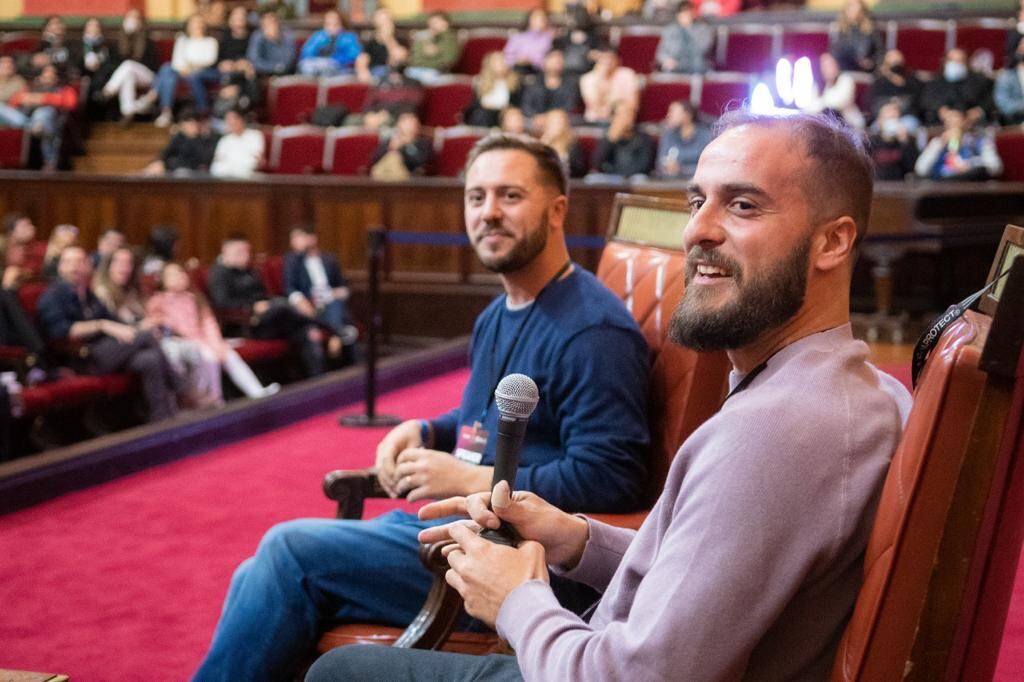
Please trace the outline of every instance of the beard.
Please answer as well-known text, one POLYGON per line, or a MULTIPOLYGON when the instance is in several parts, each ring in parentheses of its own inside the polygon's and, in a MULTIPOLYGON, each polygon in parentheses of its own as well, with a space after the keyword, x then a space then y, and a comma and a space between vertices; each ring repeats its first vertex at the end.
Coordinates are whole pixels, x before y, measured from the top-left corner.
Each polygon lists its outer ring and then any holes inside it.
POLYGON ((697 245, 687 255, 684 294, 669 323, 668 337, 671 341, 696 351, 712 351, 737 349, 749 344, 764 333, 780 326, 794 316, 803 304, 806 288, 810 249, 810 236, 801 242, 789 255, 775 267, 757 274, 746 282, 739 264, 716 251, 707 251, 697 245), (731 273, 736 291, 735 297, 717 310, 708 309, 710 293, 703 288, 690 286, 696 271, 697 259, 721 267, 731 273))
POLYGON ((488 224, 485 228, 474 240, 474 249, 482 265, 492 272, 503 274, 518 271, 533 261, 546 247, 549 229, 547 209, 542 216, 538 228, 527 232, 525 236, 517 240, 509 251, 503 255, 495 255, 484 253, 479 245, 484 238, 490 235, 499 234, 514 238, 514 235, 499 222, 488 224))

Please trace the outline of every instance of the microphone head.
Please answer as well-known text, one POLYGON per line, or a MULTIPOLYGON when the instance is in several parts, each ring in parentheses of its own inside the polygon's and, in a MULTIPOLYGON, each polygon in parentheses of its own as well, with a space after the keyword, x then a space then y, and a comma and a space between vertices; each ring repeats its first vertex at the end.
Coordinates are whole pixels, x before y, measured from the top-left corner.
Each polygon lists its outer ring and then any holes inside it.
POLYGON ((516 373, 505 376, 499 383, 495 391, 495 403, 501 415, 519 419, 528 419, 533 412, 539 400, 539 391, 534 381, 526 375, 516 373))

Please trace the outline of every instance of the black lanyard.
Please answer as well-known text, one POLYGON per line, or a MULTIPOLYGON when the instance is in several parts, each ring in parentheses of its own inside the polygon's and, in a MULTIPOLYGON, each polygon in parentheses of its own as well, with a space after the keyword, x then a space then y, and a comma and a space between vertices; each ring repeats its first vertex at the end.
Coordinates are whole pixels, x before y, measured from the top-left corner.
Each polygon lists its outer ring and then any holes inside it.
POLYGON ((513 338, 512 344, 502 362, 500 369, 495 374, 494 369, 494 359, 497 354, 497 347, 500 328, 500 320, 492 341, 491 360, 491 366, 492 384, 487 394, 488 398, 478 421, 481 424, 485 423, 488 412, 493 401, 494 393, 500 381, 504 376, 522 333, 525 329, 542 295, 547 291, 549 287, 557 281, 568 271, 572 264, 570 258, 542 288, 534 299, 522 322, 519 326, 513 338))
POLYGON ((749 386, 757 376, 767 368, 768 362, 774 355, 773 356, 761 363, 746 374, 742 380, 731 390, 723 401, 723 405, 730 398, 748 388, 749 386))

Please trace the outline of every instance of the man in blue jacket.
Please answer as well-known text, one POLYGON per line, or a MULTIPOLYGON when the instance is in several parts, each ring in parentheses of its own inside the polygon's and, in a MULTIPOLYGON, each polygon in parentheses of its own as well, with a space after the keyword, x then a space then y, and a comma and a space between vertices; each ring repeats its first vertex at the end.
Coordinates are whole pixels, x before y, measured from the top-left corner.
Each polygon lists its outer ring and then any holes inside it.
POLYGON ((315 76, 329 76, 353 71, 355 60, 362 51, 358 37, 353 31, 346 31, 341 13, 336 10, 329 10, 324 15, 323 29, 312 34, 303 45, 299 59, 298 68, 299 74, 315 76))
MULTIPOLYGON (((568 186, 556 151, 541 143, 517 136, 495 135, 480 141, 469 157, 464 204, 467 233, 481 263, 500 276, 504 291, 477 319, 470 357, 471 374, 459 407, 432 420, 410 420, 394 428, 378 445, 376 463, 380 483, 391 495, 411 501, 488 491, 494 467, 497 414, 492 395, 500 379, 510 373, 523 373, 536 380, 541 399, 529 421, 515 487, 537 493, 567 511, 624 512, 641 506, 647 472, 643 458, 650 441, 645 417, 649 350, 628 310, 594 276, 571 262, 564 238, 568 186)), ((428 592, 431 576, 418 560, 417 531, 432 524, 397 510, 369 521, 306 519, 275 525, 235 574, 208 654, 195 679, 290 680, 302 658, 311 652, 325 623, 363 620, 405 626, 415 617, 428 592)))

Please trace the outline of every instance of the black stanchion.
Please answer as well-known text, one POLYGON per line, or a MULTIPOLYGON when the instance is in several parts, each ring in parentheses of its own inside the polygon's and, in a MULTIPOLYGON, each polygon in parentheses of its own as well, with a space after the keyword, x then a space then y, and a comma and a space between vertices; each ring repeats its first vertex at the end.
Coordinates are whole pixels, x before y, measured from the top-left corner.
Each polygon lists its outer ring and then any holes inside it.
POLYGON ((376 414, 376 369, 378 336, 381 328, 382 318, 379 297, 380 266, 387 238, 386 230, 378 225, 368 229, 369 319, 369 325, 366 352, 365 403, 365 414, 344 415, 339 418, 339 423, 344 426, 368 427, 391 426, 397 425, 401 421, 397 416, 376 414))

